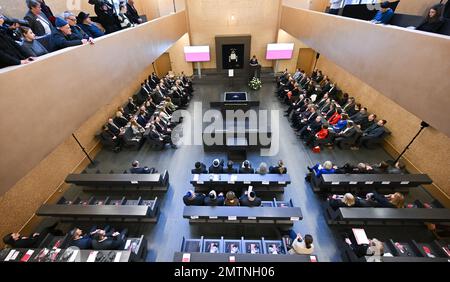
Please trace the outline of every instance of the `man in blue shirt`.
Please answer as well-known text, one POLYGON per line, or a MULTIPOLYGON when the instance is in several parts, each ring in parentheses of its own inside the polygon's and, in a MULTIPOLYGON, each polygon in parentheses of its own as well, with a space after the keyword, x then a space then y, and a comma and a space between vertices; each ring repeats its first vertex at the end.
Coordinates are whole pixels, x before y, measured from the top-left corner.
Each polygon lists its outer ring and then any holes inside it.
POLYGON ((389 24, 394 14, 394 11, 389 7, 389 3, 390 2, 386 1, 382 3, 381 4, 381 10, 379 10, 371 22, 377 24, 389 24))

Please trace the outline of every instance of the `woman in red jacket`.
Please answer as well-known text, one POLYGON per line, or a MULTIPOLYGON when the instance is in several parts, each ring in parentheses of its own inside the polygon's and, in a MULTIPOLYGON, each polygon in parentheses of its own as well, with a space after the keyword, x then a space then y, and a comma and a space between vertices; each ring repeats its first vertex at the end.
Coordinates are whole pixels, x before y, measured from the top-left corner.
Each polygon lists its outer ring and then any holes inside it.
POLYGON ((342 110, 339 108, 330 118, 328 121, 330 125, 335 125, 341 120, 341 116, 342 110))
POLYGON ((329 133, 328 126, 327 124, 323 124, 321 130, 318 131, 315 135, 311 136, 309 140, 306 141, 306 145, 314 144, 313 145, 313 147, 317 146, 319 141, 327 138, 329 133))

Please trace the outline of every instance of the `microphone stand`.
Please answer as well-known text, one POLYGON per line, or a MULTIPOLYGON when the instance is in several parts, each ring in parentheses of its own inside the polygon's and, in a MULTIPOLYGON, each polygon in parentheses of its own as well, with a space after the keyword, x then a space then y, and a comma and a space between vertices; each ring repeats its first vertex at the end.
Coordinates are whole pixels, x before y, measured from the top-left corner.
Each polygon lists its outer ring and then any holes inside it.
POLYGON ((82 145, 77 138, 73 132, 72 135, 75 140, 83 152, 90 162, 89 166, 87 167, 92 168, 93 168, 97 166, 98 165, 98 161, 94 161, 89 155, 85 149, 82 145))
POLYGON ((393 161, 389 160, 387 163, 394 166, 401 158, 409 148, 415 140, 425 128, 429 126, 429 124, 423 121, 421 123, 421 127, 419 130, 409 143, 403 150, 397 158, 393 161))

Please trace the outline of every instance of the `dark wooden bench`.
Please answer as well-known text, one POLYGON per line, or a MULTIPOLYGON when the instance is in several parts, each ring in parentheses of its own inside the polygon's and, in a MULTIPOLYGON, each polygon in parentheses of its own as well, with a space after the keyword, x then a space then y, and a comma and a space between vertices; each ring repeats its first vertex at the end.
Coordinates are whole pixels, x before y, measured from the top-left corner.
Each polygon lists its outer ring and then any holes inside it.
POLYGON ((156 196, 154 200, 144 200, 140 197, 136 200, 126 200, 125 198, 114 200, 107 198, 101 200, 102 203, 96 203, 98 200, 93 197, 86 201, 83 201, 78 198, 69 202, 64 197, 56 204, 44 204, 37 210, 36 215, 41 216, 63 218, 67 221, 96 221, 100 220, 105 221, 147 222, 157 222, 157 218, 159 202, 156 196))
POLYGON ((184 255, 189 254, 191 262, 229 262, 232 257, 237 262, 309 262, 314 258, 317 262, 317 257, 314 255, 291 255, 288 253, 288 249, 284 240, 267 240, 263 237, 256 240, 249 240, 242 237, 238 239, 224 239, 223 237, 216 239, 207 239, 202 236, 200 239, 186 239, 184 236, 182 242, 181 251, 174 254, 174 262, 181 262, 184 255), (276 245, 278 252, 277 254, 272 254, 269 249, 269 245, 276 245), (215 244, 217 248, 217 252, 211 254, 210 244, 215 244), (251 245, 255 246, 258 251, 257 253, 251 253, 251 245), (234 245, 237 249, 237 253, 231 253, 231 246, 234 245))
POLYGON ((403 192, 407 193, 410 188, 432 183, 431 178, 425 174, 324 174, 319 177, 318 178, 314 172, 311 178, 311 185, 314 192, 360 192, 358 193, 376 191, 382 192, 384 191, 389 192, 403 192))
POLYGON ((149 174, 103 174, 99 173, 93 174, 70 174, 66 177, 65 182, 70 184, 74 184, 80 186, 89 187, 89 189, 102 190, 142 190, 163 191, 167 191, 169 186, 169 172, 166 170, 161 173, 149 174))
POLYGON ((220 192, 225 192, 231 190, 246 188, 252 185, 255 192, 284 192, 284 187, 291 183, 290 175, 286 174, 267 174, 263 175, 257 174, 193 174, 191 178, 190 183, 194 186, 196 191, 201 192, 208 192, 213 189, 220 192))
MULTIPOLYGON (((96 258, 95 257, 100 251, 96 250, 84 250, 62 249, 54 249, 38 248, 36 249, 4 249, 6 256, 0 254, 0 262, 20 262, 27 252, 31 255, 27 261, 35 263, 38 262, 89 262, 96 258), (12 255, 16 259, 7 259, 12 252, 18 252, 17 257, 16 255, 12 255), (71 253, 70 257, 68 254, 67 260, 64 259, 66 251, 71 253), (89 260, 90 255, 91 259, 89 260)), ((107 255, 111 252, 115 253, 114 262, 128 262, 132 261, 132 254, 130 251, 120 250, 102 250, 101 252, 105 255, 107 255)))
POLYGON ((429 209, 423 208, 404 208, 400 209, 394 208, 376 208, 372 207, 366 208, 361 208, 353 207, 351 208, 340 208, 335 211, 331 209, 327 209, 327 219, 329 224, 352 225, 422 225, 426 222, 438 223, 441 222, 450 222, 450 209, 438 208, 429 209))
POLYGON ((274 203, 272 206, 250 207, 239 206, 235 207, 221 206, 187 206, 184 208, 183 215, 184 218, 190 219, 189 223, 239 223, 250 224, 248 223, 262 224, 293 225, 295 221, 302 220, 303 216, 300 207, 294 207, 291 199, 289 202, 276 202, 274 198, 274 203))

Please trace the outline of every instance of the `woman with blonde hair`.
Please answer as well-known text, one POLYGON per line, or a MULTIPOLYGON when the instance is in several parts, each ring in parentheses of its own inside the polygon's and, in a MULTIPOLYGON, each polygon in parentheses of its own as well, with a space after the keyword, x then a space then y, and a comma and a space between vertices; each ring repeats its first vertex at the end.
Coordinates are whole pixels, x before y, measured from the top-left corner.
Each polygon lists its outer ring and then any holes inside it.
MULTIPOLYGON (((369 240, 369 244, 363 244, 359 245, 354 242, 349 238, 345 238, 345 241, 355 253, 357 257, 369 256, 373 257, 378 256, 383 256, 384 254, 384 247, 383 242, 382 242, 375 238, 369 240)), ((369 261, 373 261, 375 260, 371 260, 369 261)))
POLYGON ((130 120, 131 128, 135 137, 138 135, 142 135, 145 131, 145 130, 141 125, 137 123, 137 122, 134 118, 130 120))
POLYGON ((393 194, 385 195, 381 195, 376 192, 371 192, 373 193, 368 193, 366 196, 367 201, 371 202, 375 207, 394 208, 403 208, 405 199, 404 200, 404 195, 398 192, 397 192, 393 194))

